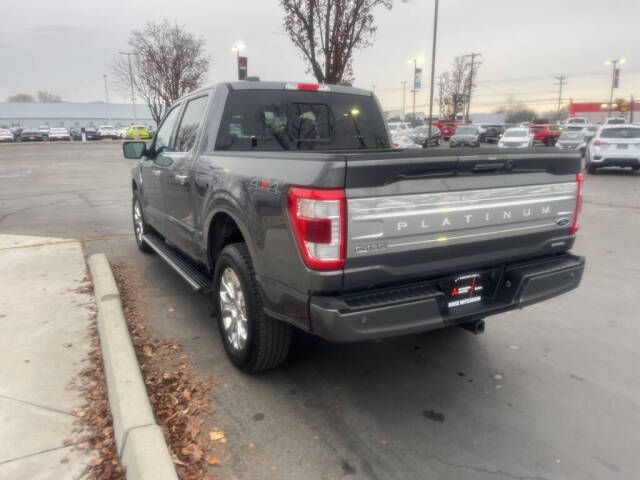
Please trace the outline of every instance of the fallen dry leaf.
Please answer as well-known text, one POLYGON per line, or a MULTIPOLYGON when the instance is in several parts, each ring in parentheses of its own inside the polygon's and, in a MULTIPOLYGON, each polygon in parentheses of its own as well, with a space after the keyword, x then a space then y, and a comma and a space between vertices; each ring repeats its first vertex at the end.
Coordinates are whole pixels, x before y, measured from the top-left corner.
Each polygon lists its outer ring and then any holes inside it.
POLYGON ((104 458, 103 457, 99 457, 95 459, 89 464, 93 467, 96 467, 100 465, 104 462, 104 458))
POLYGON ((181 449, 181 453, 186 456, 190 457, 191 460, 195 462, 199 461, 203 456, 203 451, 197 445, 192 443, 186 446, 181 449))
POLYGON ((86 416, 86 412, 83 410, 76 412, 76 416, 79 418, 84 418, 86 416))
POLYGON ((226 439, 224 433, 214 428, 209 432, 209 436, 212 441, 222 441, 222 440, 226 441, 226 439))
POLYGON ((145 344, 142 349, 143 353, 146 357, 152 357, 153 355, 153 347, 149 344, 145 344))
POLYGON ((220 461, 219 458, 215 457, 206 456, 205 459, 206 462, 210 465, 214 466, 218 466, 220 465, 220 461))

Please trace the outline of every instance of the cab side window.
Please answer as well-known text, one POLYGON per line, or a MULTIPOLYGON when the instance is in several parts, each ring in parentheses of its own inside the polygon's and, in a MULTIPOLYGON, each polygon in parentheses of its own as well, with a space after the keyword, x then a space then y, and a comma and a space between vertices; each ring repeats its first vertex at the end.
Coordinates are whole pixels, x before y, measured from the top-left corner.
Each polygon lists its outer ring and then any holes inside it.
POLYGON ((157 132, 154 147, 155 152, 160 153, 164 151, 172 151, 171 137, 180 112, 180 106, 178 105, 173 108, 166 116, 163 122, 157 132))
POLYGON ((208 96, 207 95, 191 100, 187 104, 176 134, 175 143, 175 152, 188 152, 194 147, 198 132, 202 124, 203 116, 207 103, 208 96))

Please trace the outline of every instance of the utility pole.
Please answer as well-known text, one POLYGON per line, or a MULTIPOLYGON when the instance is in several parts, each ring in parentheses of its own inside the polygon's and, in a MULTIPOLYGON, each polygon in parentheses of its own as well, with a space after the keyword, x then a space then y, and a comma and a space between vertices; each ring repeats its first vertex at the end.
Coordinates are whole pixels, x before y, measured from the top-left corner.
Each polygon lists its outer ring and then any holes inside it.
POLYGON ((612 110, 613 96, 613 92, 615 88, 618 88, 619 84, 619 70, 617 67, 618 64, 622 65, 622 64, 626 63, 626 59, 620 58, 621 59, 616 59, 605 62, 605 65, 612 65, 612 76, 610 94, 610 100, 608 106, 608 117, 611 117, 612 110))
POLYGON ((470 68, 468 84, 467 91, 467 105, 465 117, 468 123, 470 119, 470 111, 471 97, 473 85, 473 78, 475 71, 476 66, 480 64, 475 62, 475 58, 481 56, 481 53, 471 53, 473 54, 464 55, 465 58, 471 58, 470 64, 470 68))
POLYGON ((634 97, 635 96, 631 95, 630 102, 630 112, 629 123, 631 123, 631 125, 634 121, 634 97))
POLYGON ((137 125, 137 117, 135 103, 133 75, 131 59, 131 55, 139 55, 131 52, 119 52, 119 54, 126 55, 128 58, 128 64, 130 83, 131 94, 131 98, 133 110, 134 121, 134 125, 137 125))
POLYGON ((406 98, 406 89, 407 81, 402 81, 403 89, 402 106, 403 120, 404 122, 404 117, 406 116, 406 112, 405 108, 406 102, 405 104, 406 98))
POLYGON ((377 85, 376 84, 372 84, 372 91, 375 95, 376 87, 377 85))
POLYGON ((562 95, 562 91, 563 85, 567 83, 566 79, 568 78, 563 74, 555 75, 555 79, 558 81, 554 84, 559 85, 558 103, 557 108, 558 117, 559 116, 561 105, 562 95))
POLYGON ((107 123, 108 124, 110 124, 109 103, 108 86, 107 79, 107 75, 105 74, 103 75, 104 79, 105 93, 106 103, 107 123))
POLYGON ((432 130, 433 99, 434 85, 435 60, 436 56, 437 23, 438 21, 438 6, 439 0, 435 0, 434 24, 433 31, 433 42, 432 49, 431 70, 430 92, 429 103, 429 123, 428 136, 426 146, 427 148, 430 147, 431 142, 432 130))

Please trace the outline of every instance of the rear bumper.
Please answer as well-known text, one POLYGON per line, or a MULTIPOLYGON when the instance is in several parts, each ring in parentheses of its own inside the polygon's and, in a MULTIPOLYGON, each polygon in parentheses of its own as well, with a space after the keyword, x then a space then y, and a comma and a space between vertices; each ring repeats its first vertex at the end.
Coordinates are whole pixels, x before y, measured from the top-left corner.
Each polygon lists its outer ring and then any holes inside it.
POLYGON ((599 167, 615 166, 618 167, 635 167, 640 166, 640 157, 636 156, 612 156, 594 155, 590 161, 595 165, 599 167))
POLYGON ((347 294, 333 297, 321 296, 312 296, 310 306, 310 316, 312 332, 333 342, 353 342, 409 334, 461 324, 490 315, 518 308, 556 296, 574 289, 579 285, 585 265, 584 257, 565 254, 491 268, 482 271, 488 282, 482 301, 451 311, 447 306, 447 300, 440 286, 445 279, 436 279, 424 282, 347 294))

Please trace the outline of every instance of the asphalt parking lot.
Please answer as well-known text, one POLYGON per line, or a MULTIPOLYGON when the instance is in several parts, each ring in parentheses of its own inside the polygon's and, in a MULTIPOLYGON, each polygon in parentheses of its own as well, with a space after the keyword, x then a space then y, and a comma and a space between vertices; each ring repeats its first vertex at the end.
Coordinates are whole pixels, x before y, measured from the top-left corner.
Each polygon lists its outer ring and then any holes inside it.
POLYGON ((279 479, 324 479, 344 477, 356 479, 517 479, 640 478, 640 348, 640 311, 637 292, 640 285, 640 173, 615 169, 586 177, 581 229, 574 251, 587 256, 587 269, 580 289, 542 304, 487 319, 486 333, 478 337, 458 328, 376 342, 339 346, 309 337, 299 337, 293 357, 284 367, 255 377, 238 372, 226 359, 207 297, 192 292, 159 258, 138 252, 131 233, 129 161, 122 158, 119 142, 94 143, 0 145, 0 233, 82 238, 87 253, 105 252, 112 261, 129 263, 142 273, 140 310, 148 315, 150 332, 180 341, 201 375, 213 375, 216 384, 210 421, 226 432, 230 458, 216 471, 225 477, 279 479))

